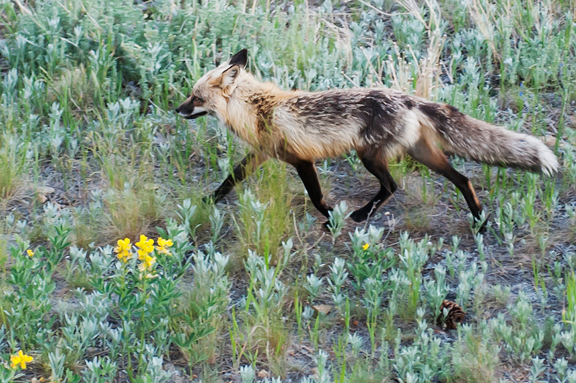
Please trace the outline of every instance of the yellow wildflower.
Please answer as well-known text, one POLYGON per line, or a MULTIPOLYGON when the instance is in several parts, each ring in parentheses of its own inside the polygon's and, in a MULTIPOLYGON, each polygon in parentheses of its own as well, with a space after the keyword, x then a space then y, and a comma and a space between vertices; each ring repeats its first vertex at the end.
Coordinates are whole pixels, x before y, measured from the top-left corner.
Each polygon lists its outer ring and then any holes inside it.
POLYGON ((171 255, 170 251, 166 248, 168 248, 174 245, 171 239, 166 240, 160 237, 159 237, 157 241, 157 242, 159 246, 156 247, 156 250, 160 253, 168 255, 171 255))
POLYGON ((140 258, 142 262, 139 266, 139 270, 142 272, 151 270, 153 265, 156 263, 156 257, 153 257, 147 254, 143 255, 145 256, 139 257, 140 258))
POLYGON ((173 245, 173 243, 171 239, 166 240, 160 237, 159 236, 157 243, 158 241, 158 245, 162 247, 172 247, 173 245))
POLYGON ((367 243, 362 247, 364 249, 362 250, 367 250, 370 246, 371 245, 367 243))
POLYGON ((140 241, 135 244, 139 249, 138 248, 139 259, 144 261, 145 256, 146 256, 154 250, 154 240, 152 239, 148 239, 145 235, 141 235, 140 237, 140 241))
POLYGON ((120 253, 124 251, 129 251, 131 248, 130 238, 126 238, 123 240, 118 240, 117 243, 117 247, 113 248, 116 253, 120 253))
POLYGON ((27 255, 31 258, 33 257, 35 253, 34 252, 33 250, 29 249, 27 251, 27 255))
POLYGON ((124 262, 125 263, 132 258, 132 253, 128 251, 122 251, 117 254, 118 259, 124 262))
POLYGON ((130 252, 131 246, 130 239, 128 238, 123 239, 125 240, 119 240, 117 241, 117 245, 114 249, 114 250, 117 254, 118 259, 126 263, 128 260, 132 258, 132 253, 130 252))
POLYGON ((33 358, 31 356, 24 354, 21 349, 17 354, 13 355, 10 356, 11 368, 16 369, 19 365, 22 369, 26 369, 26 363, 32 362, 33 358))

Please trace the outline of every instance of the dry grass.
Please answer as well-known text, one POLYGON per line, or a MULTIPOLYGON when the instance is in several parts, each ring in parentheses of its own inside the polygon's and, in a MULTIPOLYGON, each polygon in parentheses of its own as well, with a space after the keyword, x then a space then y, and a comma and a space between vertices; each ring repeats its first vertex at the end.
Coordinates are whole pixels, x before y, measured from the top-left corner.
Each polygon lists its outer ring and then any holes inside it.
POLYGON ((437 99, 437 89, 443 85, 440 79, 440 59, 445 43, 445 38, 442 23, 441 12, 438 3, 434 0, 426 0, 425 3, 430 17, 426 20, 422 9, 414 0, 397 0, 406 10, 424 25, 428 38, 428 46, 426 55, 420 60, 417 59, 411 46, 408 51, 413 60, 412 64, 406 63, 406 53, 400 54, 398 47, 395 43, 394 48, 398 64, 398 68, 396 68, 391 59, 387 61, 388 69, 393 80, 393 86, 397 89, 406 92, 410 92, 413 90, 415 95, 431 99, 437 99), (413 88, 411 84, 415 84, 413 88))
POLYGON ((499 356, 499 347, 490 343, 490 341, 479 336, 467 332, 465 335, 461 336, 455 345, 455 351, 453 355, 453 363, 456 367, 453 375, 449 380, 455 382, 478 383, 496 382, 498 377, 497 370, 500 363, 499 356))

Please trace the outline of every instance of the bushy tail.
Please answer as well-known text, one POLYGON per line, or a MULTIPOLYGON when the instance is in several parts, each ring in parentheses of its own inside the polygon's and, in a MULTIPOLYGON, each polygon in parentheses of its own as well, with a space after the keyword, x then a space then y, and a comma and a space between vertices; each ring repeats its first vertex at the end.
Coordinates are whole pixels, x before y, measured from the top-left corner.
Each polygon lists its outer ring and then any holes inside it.
POLYGON ((532 172, 543 173, 549 176, 556 172, 559 166, 557 158, 549 148, 536 137, 508 130, 503 127, 493 125, 473 118, 458 111, 455 107, 433 103, 426 103, 418 106, 421 112, 436 131, 445 149, 459 155, 476 161, 493 165, 524 169, 532 172))

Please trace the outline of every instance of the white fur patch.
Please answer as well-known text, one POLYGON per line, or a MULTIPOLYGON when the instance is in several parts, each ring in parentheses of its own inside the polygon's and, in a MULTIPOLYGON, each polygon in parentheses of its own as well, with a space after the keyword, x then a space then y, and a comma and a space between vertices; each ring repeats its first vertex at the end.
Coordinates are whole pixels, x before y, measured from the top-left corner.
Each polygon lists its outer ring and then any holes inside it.
POLYGON ((184 117, 191 117, 197 114, 202 113, 207 111, 205 108, 201 107, 194 107, 193 113, 189 114, 185 114, 181 112, 179 114, 184 117))
POLYGON ((538 157, 540 161, 541 165, 541 169, 544 174, 548 176, 551 176, 558 171, 559 165, 557 157, 554 154, 546 145, 536 138, 531 136, 526 136, 528 141, 533 145, 537 147, 538 153, 538 157))
POLYGON ((417 142, 420 137, 421 133, 421 123, 425 122, 423 121, 421 113, 417 114, 412 110, 408 110, 410 111, 406 111, 402 118, 404 122, 404 129, 401 136, 398 140, 401 144, 407 148, 411 147, 417 142))

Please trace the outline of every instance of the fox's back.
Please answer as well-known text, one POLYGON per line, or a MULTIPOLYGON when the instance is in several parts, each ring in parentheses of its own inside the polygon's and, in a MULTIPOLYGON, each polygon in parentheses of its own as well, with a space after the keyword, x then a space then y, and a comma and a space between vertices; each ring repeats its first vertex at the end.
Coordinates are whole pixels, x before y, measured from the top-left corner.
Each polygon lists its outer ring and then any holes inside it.
POLYGON ((393 145, 401 140, 406 130, 407 119, 412 120, 411 111, 414 106, 414 99, 405 94, 385 88, 333 90, 317 92, 296 92, 290 97, 285 98, 274 110, 273 119, 274 125, 280 129, 293 150, 309 158, 334 157, 362 145, 393 145))

